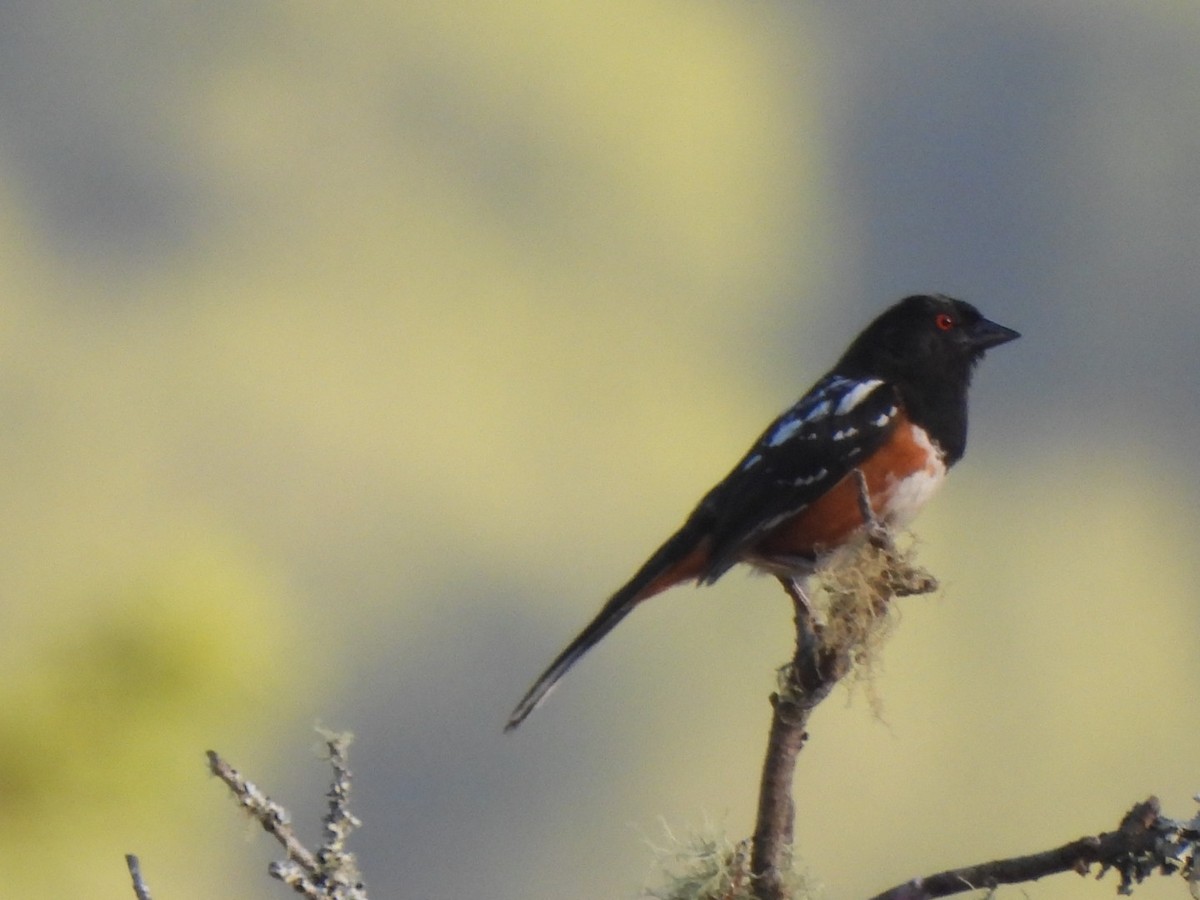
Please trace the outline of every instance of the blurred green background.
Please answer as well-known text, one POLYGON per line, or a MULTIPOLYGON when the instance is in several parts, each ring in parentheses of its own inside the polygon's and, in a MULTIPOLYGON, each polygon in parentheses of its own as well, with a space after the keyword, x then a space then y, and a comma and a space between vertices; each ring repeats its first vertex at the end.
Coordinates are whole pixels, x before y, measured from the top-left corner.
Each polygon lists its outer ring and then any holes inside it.
MULTIPOLYGON (((122 853, 137 852, 157 897, 281 896, 262 870, 272 851, 203 770, 203 750, 219 749, 315 830, 328 772, 313 756, 313 722, 354 730, 361 860, 374 897, 631 897, 652 874, 648 842, 712 819, 738 837, 749 833, 775 666, 789 654, 790 606, 772 583, 736 572, 710 591, 672 591, 621 626, 516 735, 501 735, 503 720, 530 680, 778 412, 818 377, 867 318, 907 292, 960 294, 1026 337, 992 355, 977 375, 970 453, 919 526, 923 560, 945 583, 940 597, 908 600, 879 681, 883 722, 860 695, 839 692, 816 714, 797 778, 798 844, 832 898, 861 896, 920 873, 1050 846, 1113 825, 1128 805, 1154 791, 1179 816, 1200 787, 1195 463, 1200 382, 1200 17, 1193 2, 781 2, 14 3, 0 5, 0 467, 0 864, 11 896, 129 898, 122 853)), ((1114 889, 1066 876, 1024 888, 1025 896, 1100 897, 1114 889)), ((1161 879, 1138 896, 1179 897, 1183 884, 1161 879)))

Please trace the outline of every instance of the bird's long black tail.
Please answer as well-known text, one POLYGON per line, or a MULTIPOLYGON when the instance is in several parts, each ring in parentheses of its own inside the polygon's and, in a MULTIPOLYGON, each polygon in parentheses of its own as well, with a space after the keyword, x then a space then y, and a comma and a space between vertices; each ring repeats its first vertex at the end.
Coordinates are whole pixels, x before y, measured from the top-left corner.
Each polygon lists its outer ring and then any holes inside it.
POLYGON ((696 523, 689 521, 658 550, 627 583, 610 598, 595 617, 557 657, 534 683, 512 712, 505 727, 506 732, 513 730, 542 702, 560 679, 584 654, 603 638, 642 601, 674 585, 698 576, 707 559, 707 543, 697 532, 696 523))

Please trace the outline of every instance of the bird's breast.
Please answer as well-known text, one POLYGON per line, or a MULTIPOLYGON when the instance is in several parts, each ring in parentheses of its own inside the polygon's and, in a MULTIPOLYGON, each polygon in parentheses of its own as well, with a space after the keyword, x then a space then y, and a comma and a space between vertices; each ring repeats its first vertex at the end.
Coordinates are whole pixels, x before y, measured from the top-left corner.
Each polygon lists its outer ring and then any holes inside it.
POLYGON ((908 435, 900 441, 894 441, 888 449, 895 447, 912 460, 907 465, 898 466, 884 476, 880 500, 872 504, 877 514, 893 527, 903 528, 910 524, 917 514, 938 490, 945 479, 947 471, 942 455, 924 430, 918 426, 907 423, 908 435), (908 471, 903 475, 893 474, 908 471))

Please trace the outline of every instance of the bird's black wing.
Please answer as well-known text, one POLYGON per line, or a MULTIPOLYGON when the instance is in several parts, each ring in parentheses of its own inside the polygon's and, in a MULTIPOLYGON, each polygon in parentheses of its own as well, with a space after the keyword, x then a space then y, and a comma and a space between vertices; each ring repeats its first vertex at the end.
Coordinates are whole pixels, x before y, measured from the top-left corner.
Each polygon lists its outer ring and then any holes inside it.
POLYGON ((708 493, 692 515, 703 521, 712 543, 708 567, 701 580, 713 582, 740 559, 743 551, 785 520, 801 512, 883 444, 895 426, 901 405, 894 387, 880 379, 853 378, 830 373, 770 425, 728 476, 708 493))

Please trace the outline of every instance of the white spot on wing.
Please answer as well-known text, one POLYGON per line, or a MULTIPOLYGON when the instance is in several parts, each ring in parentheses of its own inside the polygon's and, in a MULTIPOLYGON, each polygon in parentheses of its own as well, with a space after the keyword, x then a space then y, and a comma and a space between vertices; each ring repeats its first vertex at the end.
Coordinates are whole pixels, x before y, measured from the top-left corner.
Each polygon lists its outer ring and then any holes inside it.
POLYGON ((821 468, 816 472, 810 475, 799 477, 793 480, 793 485, 797 487, 803 487, 817 482, 827 477, 829 471, 825 468, 821 468))
POLYGON ((777 446, 790 438, 802 427, 804 423, 802 419, 789 418, 783 422, 776 428, 767 441, 767 446, 772 447, 777 446))
POLYGON ((870 379, 858 383, 842 397, 834 411, 836 415, 844 415, 850 412, 875 390, 883 384, 883 380, 875 379, 870 379))
POLYGON ((826 399, 817 404, 808 411, 806 413, 803 418, 804 423, 811 423, 819 421, 824 418, 829 414, 831 407, 830 401, 826 399))
POLYGON ((759 525, 755 529, 755 533, 768 533, 776 526, 796 515, 806 507, 801 506, 793 509, 788 510, 769 519, 759 525))
POLYGON ((853 427, 849 427, 844 429, 839 430, 833 434, 832 439, 835 441, 840 441, 844 439, 852 437, 858 434, 858 429, 853 427))

